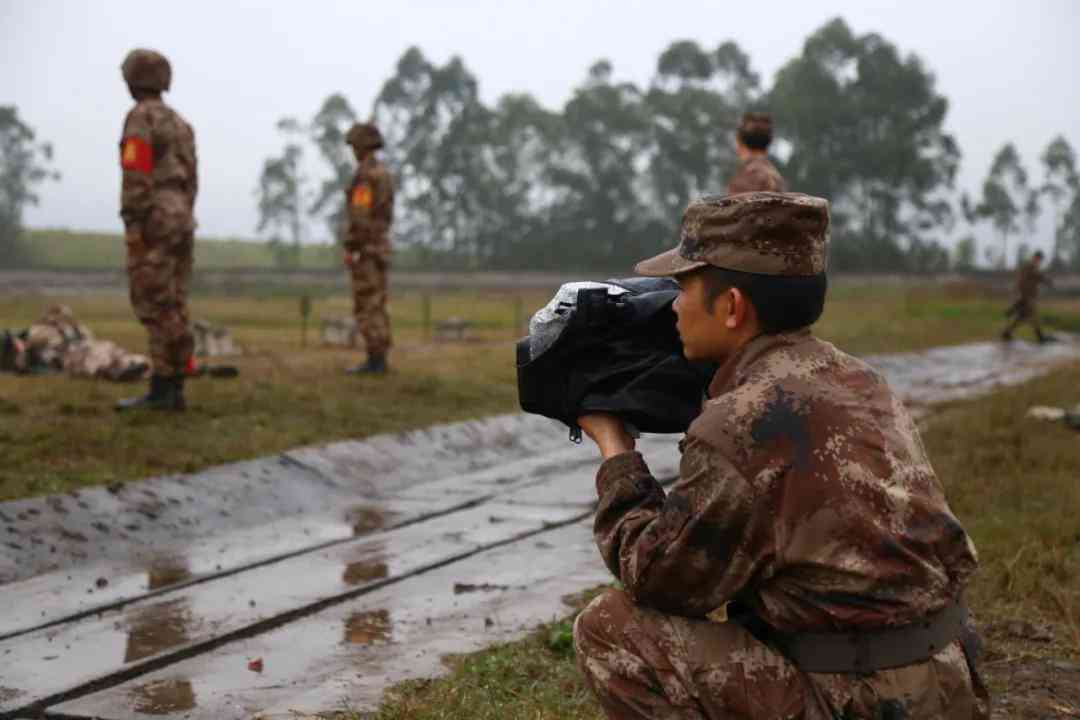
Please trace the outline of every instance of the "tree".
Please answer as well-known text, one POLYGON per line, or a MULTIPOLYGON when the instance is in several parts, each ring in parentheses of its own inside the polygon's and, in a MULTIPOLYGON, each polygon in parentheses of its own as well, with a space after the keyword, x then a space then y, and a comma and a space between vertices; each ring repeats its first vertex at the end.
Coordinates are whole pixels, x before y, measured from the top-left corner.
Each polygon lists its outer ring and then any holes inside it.
POLYGON ((954 249, 953 267, 958 271, 971 271, 975 269, 977 254, 977 244, 974 236, 968 235, 958 241, 954 249))
POLYGON ((1039 193, 1049 198, 1052 206, 1054 241, 1051 256, 1051 266, 1058 266, 1062 261, 1061 255, 1065 238, 1065 215, 1072 201, 1080 191, 1080 176, 1077 171, 1075 151, 1063 136, 1059 135, 1052 140, 1042 154, 1041 159, 1044 169, 1044 183, 1039 189, 1039 193))
POLYGON ((308 137, 329 170, 329 174, 321 181, 315 198, 308 209, 310 215, 324 217, 330 237, 338 242, 343 236, 342 229, 345 223, 345 205, 343 199, 343 189, 349 185, 354 170, 352 149, 345 143, 345 136, 357 119, 356 113, 343 95, 336 93, 326 98, 319 110, 305 129, 308 137))
POLYGON ((976 219, 988 219, 1001 237, 1001 248, 998 258, 1000 267, 1007 267, 1009 236, 1025 227, 1030 230, 1038 213, 1038 193, 1029 187, 1027 171, 1023 167, 1018 153, 1012 142, 1004 144, 995 156, 988 175, 983 184, 981 198, 976 206, 966 211, 976 219))
MULTIPOLYGON (((270 233, 269 243, 274 251, 275 260, 280 267, 294 267, 299 261, 301 243, 306 233, 306 218, 307 179, 302 173, 303 148, 294 141, 286 145, 281 156, 268 158, 264 163, 257 190, 259 218, 257 230, 260 234, 269 229, 270 233)), ((285 119, 278 123, 278 129, 290 134, 299 132, 299 125, 295 120, 285 119)))
POLYGON ((751 68, 748 56, 733 42, 725 42, 710 54, 693 41, 678 41, 669 46, 659 57, 655 76, 644 100, 651 129, 649 171, 652 187, 652 210, 661 224, 673 229, 684 207, 693 197, 722 191, 737 162, 732 134, 740 115, 758 94, 759 77, 751 68))
POLYGON ((952 213, 946 194, 952 187, 961 154, 954 138, 942 129, 949 102, 936 91, 935 79, 915 54, 902 57, 896 47, 878 34, 855 35, 844 21, 838 17, 806 39, 801 55, 782 66, 768 100, 778 119, 778 136, 792 143, 785 173, 791 189, 830 198, 833 215, 833 267, 840 269, 896 269, 904 266, 904 251, 928 242, 927 233, 950 224, 952 213))
POLYGON ((29 205, 37 205, 40 199, 33 189, 45 180, 57 180, 61 175, 49 168, 53 155, 52 145, 46 142, 36 142, 36 133, 18 117, 16 106, 0 106, 0 267, 11 267, 27 261, 27 252, 20 242, 24 209, 29 205))

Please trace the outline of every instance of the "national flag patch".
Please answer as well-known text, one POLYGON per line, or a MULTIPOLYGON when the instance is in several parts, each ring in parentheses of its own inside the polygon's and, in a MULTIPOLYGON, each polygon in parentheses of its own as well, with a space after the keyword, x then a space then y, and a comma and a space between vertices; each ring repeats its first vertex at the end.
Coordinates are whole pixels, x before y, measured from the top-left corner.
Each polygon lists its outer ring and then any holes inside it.
POLYGON ((355 207, 361 207, 366 209, 370 209, 373 203, 373 194, 370 186, 364 184, 360 184, 353 189, 351 203, 355 207))
POLYGON ((121 165, 123 169, 147 173, 153 172, 154 167, 154 160, 152 147, 144 138, 132 136, 124 139, 121 146, 121 165))

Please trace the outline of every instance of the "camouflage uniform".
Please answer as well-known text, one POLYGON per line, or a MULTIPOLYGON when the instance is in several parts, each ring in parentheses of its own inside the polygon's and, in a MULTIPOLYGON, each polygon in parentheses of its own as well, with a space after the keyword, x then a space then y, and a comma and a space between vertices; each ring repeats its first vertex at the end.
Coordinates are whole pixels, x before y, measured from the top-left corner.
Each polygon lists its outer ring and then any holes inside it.
POLYGON ((1035 257, 1022 264, 1018 271, 1017 284, 1018 298, 1010 308, 1007 314, 1013 318, 1003 333, 1004 338, 1009 339, 1016 328, 1023 322, 1030 322, 1040 342, 1045 339, 1037 314, 1037 300, 1040 284, 1050 284, 1049 280, 1041 270, 1035 259, 1035 257))
POLYGON ((187 300, 193 263, 194 205, 198 187, 196 150, 193 129, 181 116, 161 100, 159 93, 168 89, 171 75, 166 59, 152 51, 136 50, 129 55, 123 66, 125 78, 133 89, 146 90, 156 93, 138 100, 125 119, 120 146, 120 158, 123 175, 120 212, 129 238, 142 238, 129 244, 127 263, 131 302, 136 315, 148 331, 150 352, 155 375, 175 378, 182 374, 193 351, 193 337, 189 327, 187 300))
MULTIPOLYGON (((606 592, 587 607, 575 623, 575 644, 583 673, 610 718, 803 718, 810 720, 844 718, 987 718, 987 698, 959 638, 944 641, 938 651, 918 662, 862 673, 807 672, 780 650, 777 638, 811 632, 835 633, 842 638, 916 624, 956 602, 977 566, 975 548, 949 507, 910 415, 878 372, 804 330, 756 336, 725 360, 712 380, 703 409, 683 438, 679 480, 665 493, 637 451, 613 456, 600 467, 595 535, 602 557, 626 590, 606 592)), ((699 201, 686 210, 681 247, 638 265, 641 275, 678 274, 708 264, 772 275, 809 275, 824 272, 828 219, 825 201, 793 194, 756 193, 699 201)))
POLYGON ((769 191, 782 192, 786 191, 786 183, 776 168, 765 155, 754 155, 741 162, 735 174, 729 182, 728 187, 728 193, 732 194, 755 191, 769 191))
POLYGON ((768 158, 766 152, 772 138, 772 119, 768 113, 748 112, 743 115, 736 133, 744 155, 736 172, 728 184, 728 194, 758 191, 784 192, 787 188, 784 179, 768 158))
POLYGON ((73 376, 125 381, 145 378, 149 373, 150 363, 146 356, 127 351, 111 341, 97 340, 87 327, 77 322, 67 306, 52 306, 38 322, 32 325, 23 333, 13 363, 15 371, 24 373, 64 371, 73 376))
POLYGON ((370 357, 384 357, 392 345, 387 305, 387 274, 390 262, 391 248, 389 233, 393 218, 394 187, 390 173, 373 152, 384 144, 378 131, 371 124, 357 124, 349 133, 347 139, 357 153, 359 165, 352 182, 344 193, 348 220, 344 241, 345 251, 351 255, 350 270, 356 321, 370 357))

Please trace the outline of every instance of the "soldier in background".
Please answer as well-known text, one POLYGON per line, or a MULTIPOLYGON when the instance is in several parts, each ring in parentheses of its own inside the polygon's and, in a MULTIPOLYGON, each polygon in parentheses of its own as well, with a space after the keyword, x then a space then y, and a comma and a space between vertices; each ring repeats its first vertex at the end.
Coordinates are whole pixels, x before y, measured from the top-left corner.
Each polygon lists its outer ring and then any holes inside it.
POLYGON ((1042 251, 1038 249, 1028 261, 1022 264, 1018 270, 1017 283, 1018 298, 1006 312, 1006 316, 1011 318, 1011 322, 1002 333, 1002 339, 1006 341, 1012 340, 1014 330, 1023 322, 1031 323, 1039 343, 1047 342, 1051 338, 1043 334, 1037 313, 1036 305, 1040 284, 1052 285, 1049 279, 1040 269, 1045 256, 1042 251))
POLYGON ((772 119, 768 113, 758 112, 747 112, 743 116, 736 133, 736 151, 741 162, 728 187, 728 194, 756 191, 771 191, 782 192, 786 190, 786 182, 768 158, 767 150, 772 140, 772 119))
POLYGON ((387 305, 387 276, 391 253, 389 231, 393 218, 394 187, 390 173, 376 155, 376 151, 385 145, 381 133, 372 123, 358 123, 346 134, 346 141, 352 148, 359 164, 351 184, 346 190, 347 227, 344 239, 344 264, 350 271, 357 326, 364 339, 368 356, 366 362, 348 370, 349 374, 383 374, 387 372, 387 354, 391 346, 391 336, 387 305))
POLYGON ((193 260, 194 204, 197 192, 197 162, 193 128, 160 97, 171 85, 171 69, 167 58, 153 50, 137 49, 128 54, 121 67, 123 76, 136 103, 125 119, 120 146, 120 161, 123 174, 120 213, 124 222, 130 297, 135 314, 148 331, 150 355, 153 367, 148 395, 119 402, 117 410, 144 408, 175 411, 185 410, 184 374, 193 353, 193 339, 189 326, 187 299, 193 260))

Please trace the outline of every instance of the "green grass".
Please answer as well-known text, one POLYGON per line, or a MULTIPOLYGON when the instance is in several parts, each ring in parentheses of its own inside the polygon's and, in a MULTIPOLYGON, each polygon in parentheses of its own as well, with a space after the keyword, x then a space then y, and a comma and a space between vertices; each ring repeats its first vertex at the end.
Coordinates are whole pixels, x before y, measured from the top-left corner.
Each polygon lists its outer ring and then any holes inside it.
MULTIPOLYGON (((21 242, 28 249, 31 261, 35 267, 59 270, 72 269, 101 269, 114 270, 125 266, 125 250, 123 235, 116 233, 91 233, 49 229, 25 230, 21 242)), ((276 267, 273 252, 266 243, 240 239, 208 239, 200 237, 196 241, 195 260, 197 267, 215 269, 272 269, 276 267)), ((298 266, 305 269, 322 269, 338 267, 340 250, 326 245, 311 245, 302 247, 298 266)))
MULTIPOLYGON (((236 361, 243 375, 236 381, 195 380, 188 384, 192 410, 181 416, 154 414, 116 415, 111 408, 116 399, 142 391, 142 387, 65 378, 0 376, 0 443, 5 449, 0 469, 0 499, 59 492, 90 485, 134 480, 164 473, 195 471, 212 465, 255 457, 302 445, 354 438, 517 409, 512 341, 523 333, 518 321, 545 303, 549 293, 460 291, 429 294, 431 323, 456 315, 476 325, 472 342, 438 344, 424 331, 424 297, 418 292, 399 292, 390 299, 396 346, 391 359, 395 370, 387 379, 347 379, 341 371, 361 357, 357 351, 318 347, 318 331, 322 318, 348 316, 351 302, 340 294, 315 299, 306 348, 302 347, 297 298, 268 293, 264 297, 195 295, 191 315, 230 327, 246 354, 236 361)), ((816 332, 846 349, 859 354, 916 349, 995 336, 1001 326, 1000 303, 977 296, 957 296, 952 288, 836 287, 816 332)), ((50 302, 65 301, 98 336, 142 352, 147 340, 122 293, 53 297, 0 295, 0 327, 22 328, 33 322, 50 302)), ((1063 301, 1045 308, 1069 323, 1080 324, 1080 301, 1063 301)))

